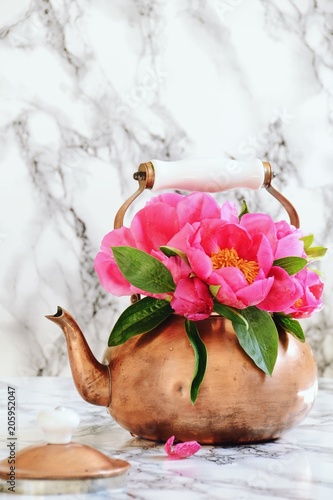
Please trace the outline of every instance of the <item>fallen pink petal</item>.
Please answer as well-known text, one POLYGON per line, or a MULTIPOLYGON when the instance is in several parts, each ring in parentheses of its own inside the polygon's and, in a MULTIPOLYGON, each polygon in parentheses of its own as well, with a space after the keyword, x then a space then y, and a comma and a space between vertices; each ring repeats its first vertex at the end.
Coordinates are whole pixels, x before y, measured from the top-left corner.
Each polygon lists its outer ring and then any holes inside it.
POLYGON ((173 448, 174 439, 175 441, 175 436, 171 436, 166 442, 164 448, 165 451, 170 458, 177 459, 182 459, 187 458, 195 454, 201 447, 201 445, 195 441, 189 441, 176 444, 173 448))

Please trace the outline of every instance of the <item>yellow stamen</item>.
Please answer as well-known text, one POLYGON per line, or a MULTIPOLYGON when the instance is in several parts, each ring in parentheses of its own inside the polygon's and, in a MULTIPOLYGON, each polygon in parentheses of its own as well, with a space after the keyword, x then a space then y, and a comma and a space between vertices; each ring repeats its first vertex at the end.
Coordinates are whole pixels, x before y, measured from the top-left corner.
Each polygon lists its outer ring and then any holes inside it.
POLYGON ((294 303, 294 307, 296 308, 300 308, 303 304, 303 299, 301 298, 295 301, 297 302, 294 303))
POLYGON ((256 261, 249 261, 245 259, 239 258, 237 251, 233 248, 226 248, 224 249, 219 249, 219 251, 211 255, 212 265, 213 263, 213 269, 218 269, 226 267, 235 267, 242 271, 246 280, 250 284, 254 281, 259 271, 259 267, 256 261))

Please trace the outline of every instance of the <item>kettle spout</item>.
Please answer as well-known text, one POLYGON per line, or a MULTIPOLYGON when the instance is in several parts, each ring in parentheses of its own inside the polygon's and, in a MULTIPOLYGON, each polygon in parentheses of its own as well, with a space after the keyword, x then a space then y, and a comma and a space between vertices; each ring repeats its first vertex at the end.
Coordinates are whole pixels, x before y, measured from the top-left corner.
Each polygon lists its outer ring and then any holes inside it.
POLYGON ((79 393, 84 400, 92 404, 108 407, 111 399, 111 383, 109 366, 99 363, 95 358, 90 349, 80 328, 72 316, 66 311, 60 307, 58 307, 56 314, 45 316, 50 320, 56 323, 62 330, 65 334, 70 364, 74 382, 79 393))

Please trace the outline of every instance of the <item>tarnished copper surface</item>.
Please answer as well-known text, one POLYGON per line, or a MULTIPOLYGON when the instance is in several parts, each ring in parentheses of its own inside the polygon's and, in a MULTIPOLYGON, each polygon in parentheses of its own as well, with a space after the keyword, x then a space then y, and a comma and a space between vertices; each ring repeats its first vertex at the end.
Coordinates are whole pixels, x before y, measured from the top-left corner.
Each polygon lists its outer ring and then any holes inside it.
POLYGON ((152 440, 164 441, 173 435, 180 441, 195 440, 203 444, 241 443, 256 442, 275 439, 304 419, 312 407, 317 391, 317 367, 311 350, 308 345, 283 332, 280 337, 279 352, 273 376, 268 376, 258 369, 241 348, 229 320, 216 316, 196 323, 208 351, 208 367, 196 403, 192 406, 189 395, 194 366, 194 354, 184 330, 184 318, 174 315, 152 332, 134 337, 122 345, 108 349, 105 356, 110 362, 112 385, 111 414, 118 423, 135 435, 152 440))
POLYGON ((57 314, 45 316, 50 320, 57 324, 65 334, 70 364, 73 377, 76 387, 79 393, 84 400, 95 405, 108 406, 110 399, 110 380, 109 367, 97 361, 91 351, 84 337, 82 332, 76 322, 70 314, 62 308, 58 307, 57 314))
POLYGON ((70 361, 75 384, 83 399, 97 405, 109 406, 110 415, 122 426, 133 434, 151 440, 164 441, 173 435, 180 441, 195 440, 202 444, 230 444, 256 442, 275 439, 304 419, 312 407, 317 391, 317 366, 310 347, 284 332, 280 334, 278 359, 272 376, 265 375, 244 352, 240 346, 230 321, 219 316, 213 316, 196 324, 208 350, 208 367, 196 402, 193 406, 190 401, 190 388, 194 367, 194 354, 184 330, 184 318, 173 315, 151 332, 136 336, 119 346, 106 349, 104 361, 109 367, 96 361, 74 319, 62 309, 57 315, 47 317, 62 327, 66 335, 70 361), (108 367, 111 374, 111 393, 109 384, 108 367))
POLYGON ((266 190, 275 198, 276 198, 285 209, 287 212, 289 216, 290 224, 291 224, 297 228, 301 227, 300 226, 300 221, 299 216, 295 208, 289 200, 278 191, 271 185, 267 186, 266 185, 266 190))
POLYGON ((134 179, 138 181, 139 186, 137 190, 124 202, 117 212, 114 221, 114 229, 117 229, 123 226, 124 219, 126 212, 129 207, 138 196, 146 189, 152 189, 153 185, 154 185, 155 175, 153 164, 151 162, 147 162, 139 165, 138 171, 133 175, 134 179))
MULTIPOLYGON (((19 451, 16 456, 15 469, 15 479, 93 479, 105 477, 112 477, 124 474, 129 469, 130 464, 124 460, 114 459, 107 456, 98 450, 83 444, 73 442, 66 444, 51 444, 33 445, 19 451)), ((7 480, 10 470, 8 459, 0 461, 0 477, 7 480)))

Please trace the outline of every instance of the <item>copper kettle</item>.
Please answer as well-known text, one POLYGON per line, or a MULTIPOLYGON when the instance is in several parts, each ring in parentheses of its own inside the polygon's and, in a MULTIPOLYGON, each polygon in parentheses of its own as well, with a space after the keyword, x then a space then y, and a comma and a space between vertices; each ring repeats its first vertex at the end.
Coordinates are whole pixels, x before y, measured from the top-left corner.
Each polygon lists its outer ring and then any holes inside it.
MULTIPOLYGON (((207 160, 185 160, 170 162, 155 160, 141 164, 134 177, 139 183, 138 189, 120 208, 115 218, 115 229, 122 226, 125 213, 130 204, 146 189, 157 190, 177 188, 192 191, 201 191, 218 192, 241 187, 251 189, 259 189, 263 187, 279 201, 288 212, 291 224, 299 228, 299 216, 291 203, 272 187, 271 182, 274 176, 270 164, 257 159, 249 161, 211 159, 207 160)), ((115 407, 113 388, 115 384, 114 378, 124 362, 124 356, 120 352, 121 346, 107 350, 104 363, 98 362, 93 355, 77 323, 69 313, 59 307, 57 313, 46 317, 62 328, 66 337, 69 359, 75 384, 82 398, 89 403, 108 407, 116 420, 131 431, 149 439, 164 439, 169 437, 166 433, 173 429, 166 423, 173 419, 169 416, 160 427, 166 428, 163 432, 147 431, 140 425, 133 429, 122 420, 121 409, 115 407)), ((310 347, 299 346, 302 360, 302 368, 299 379, 304 381, 300 388, 295 385, 294 396, 295 404, 294 413, 304 417, 312 406, 316 390, 316 367, 310 347), (303 399, 300 407, 298 394, 307 394, 307 402, 303 399)), ((270 431, 259 435, 255 430, 253 435, 244 434, 244 430, 240 429, 238 438, 218 433, 207 438, 202 437, 201 442, 251 441, 267 439, 278 436, 280 431, 295 424, 292 420, 288 416, 280 424, 280 430, 270 431)), ((291 346, 294 353, 297 346, 288 333, 284 335, 280 349, 290 368, 295 365, 294 354, 289 356, 287 346, 291 346)), ((241 371, 249 369, 252 362, 243 352, 238 352, 238 365, 241 371)), ((270 393, 274 399, 274 393, 281 385, 280 381, 274 382, 267 380, 265 384, 265 398, 270 393)), ((118 407, 130 407, 126 388, 117 400, 118 407)), ((230 343, 233 338, 230 324, 223 318, 223 328, 226 332, 226 341, 230 343)), ((168 385, 180 389, 185 384, 177 382, 182 371, 177 369, 177 376, 172 386, 170 379, 172 373, 167 376, 168 385)), ((182 412, 191 414, 199 411, 186 401, 182 412)), ((125 349, 131 349, 131 341, 133 346, 137 350, 140 340, 136 338, 124 343, 125 349)), ((180 439, 195 438, 199 433, 193 429, 194 435, 190 433, 176 436, 180 439)), ((256 371, 254 376, 257 383, 263 385, 263 374, 256 371)), ((131 414, 138 412, 138 420, 143 419, 137 406, 131 409, 131 414)), ((216 331, 218 325, 207 322, 207 329, 216 331)), ((133 390, 137 392, 141 390, 138 377, 133 390)), ((288 382, 288 389, 284 397, 288 397, 292 388, 288 382)), ((127 373, 136 369, 133 364, 127 368, 127 373)), ((272 421, 278 421, 277 415, 272 415, 272 421)), ((149 342, 150 334, 141 343, 149 342)), ((153 391, 148 387, 144 394, 148 394, 153 391)), ((132 357, 131 352, 126 352, 127 357, 132 357)), ((250 383, 254 384, 254 379, 249 377, 250 383)), ((146 413, 153 412, 151 406, 146 413)), ((211 359, 215 356, 213 347, 211 359)), ((218 356, 225 355, 221 351, 218 356)))

